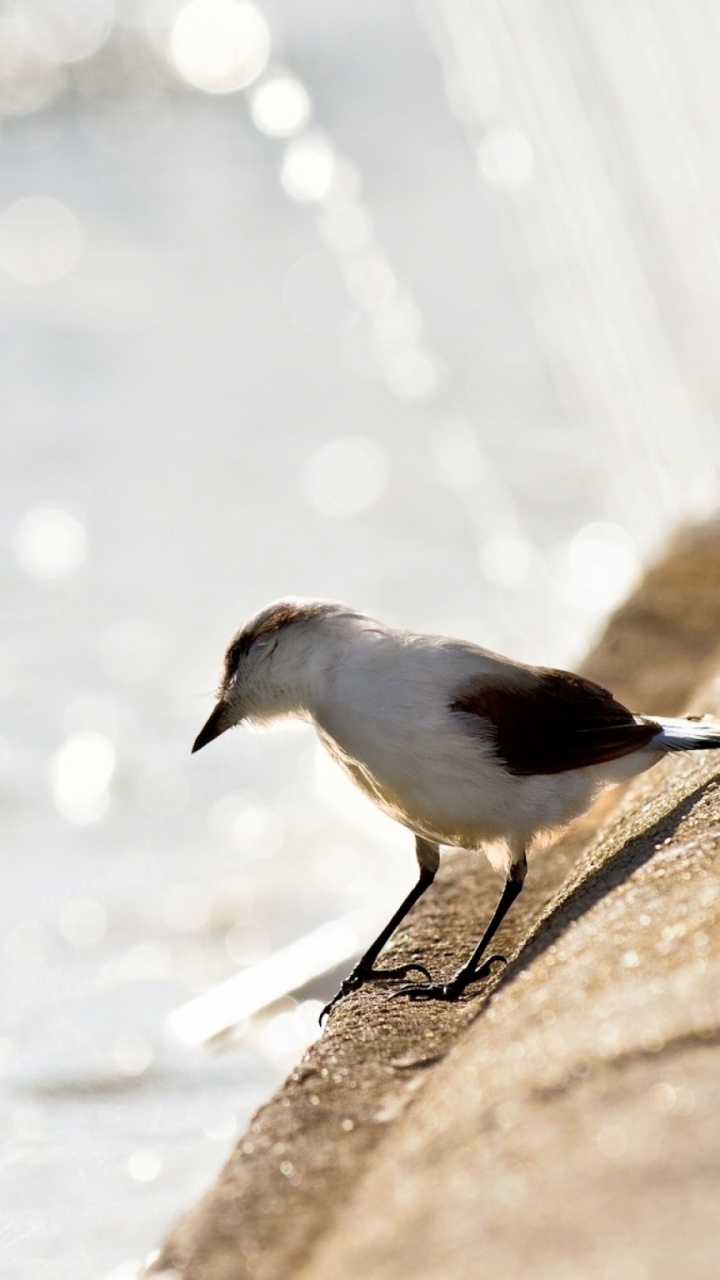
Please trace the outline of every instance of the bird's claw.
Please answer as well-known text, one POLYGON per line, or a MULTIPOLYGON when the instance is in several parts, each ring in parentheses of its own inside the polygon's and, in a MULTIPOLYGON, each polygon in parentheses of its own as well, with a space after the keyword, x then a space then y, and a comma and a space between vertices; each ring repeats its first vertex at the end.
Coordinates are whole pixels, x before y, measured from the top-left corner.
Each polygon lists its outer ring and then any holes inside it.
POLYGON ((446 983, 408 983, 392 994, 391 999, 407 996, 410 1000, 438 1000, 446 1002, 453 1002, 458 1000, 463 994, 469 985, 487 976, 491 971, 493 963, 500 961, 505 966, 508 960, 502 955, 496 954, 489 957, 476 969, 468 974, 462 972, 446 983))
POLYGON ((498 953, 490 956, 479 966, 472 976, 471 981, 475 981, 485 977, 491 973, 493 964, 498 962, 505 967, 509 964, 506 957, 498 953))
MULTIPOLYGON (((339 1001, 368 982, 383 980, 401 980, 407 977, 411 972, 415 971, 425 976, 429 984, 432 982, 432 976, 424 965, 417 963, 409 963, 390 969, 355 969, 342 983, 336 994, 324 1007, 319 1016, 319 1023, 322 1027, 323 1021, 339 1001)), ((416 985, 422 988, 422 984, 411 984, 416 985)))
POLYGON ((323 1008, 319 1016, 319 1025, 322 1026, 323 1021, 330 1013, 336 1004, 346 996, 361 986, 364 979, 354 970, 347 978, 343 980, 339 989, 329 1002, 323 1008))
POLYGON ((322 1027, 323 1021, 327 1018, 334 1007, 352 988, 348 987, 343 983, 341 987, 332 999, 324 1006, 319 1015, 318 1020, 318 1024, 322 1027))

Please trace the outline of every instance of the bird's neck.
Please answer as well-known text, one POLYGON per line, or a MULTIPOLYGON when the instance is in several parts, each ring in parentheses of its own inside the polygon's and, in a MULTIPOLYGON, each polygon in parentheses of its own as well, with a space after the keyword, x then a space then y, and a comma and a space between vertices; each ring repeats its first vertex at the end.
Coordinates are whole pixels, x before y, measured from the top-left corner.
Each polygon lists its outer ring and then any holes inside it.
POLYGON ((288 717, 311 721, 322 728, 325 708, 334 688, 338 668, 342 661, 342 636, 323 637, 321 643, 313 643, 310 636, 304 645, 283 656, 278 654, 274 664, 272 682, 264 688, 258 702, 261 707, 252 717, 255 721, 264 723, 288 717))

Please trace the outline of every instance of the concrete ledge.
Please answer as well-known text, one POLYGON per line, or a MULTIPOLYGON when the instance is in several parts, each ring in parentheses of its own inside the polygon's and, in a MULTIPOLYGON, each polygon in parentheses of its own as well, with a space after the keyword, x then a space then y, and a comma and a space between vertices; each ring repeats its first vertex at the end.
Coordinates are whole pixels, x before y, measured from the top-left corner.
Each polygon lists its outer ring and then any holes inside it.
MULTIPOLYGON (((176 1224, 149 1275, 171 1270, 188 1280, 284 1280, 301 1272, 304 1280, 335 1280, 338 1275, 492 1277, 605 1278, 614 1273, 635 1280, 668 1276, 719 1274, 720 1246, 711 1240, 708 1204, 718 1202, 709 1123, 720 1012, 720 868, 716 851, 720 815, 712 782, 720 761, 705 755, 665 762, 625 793, 617 793, 532 864, 526 888, 498 941, 513 963, 475 998, 455 1007, 410 1005, 369 987, 337 1007, 323 1036, 274 1098, 260 1110, 211 1191, 176 1224), (684 1235, 668 1207, 674 1196, 685 1216, 684 1235), (678 1270, 678 1256, 692 1244, 693 1266, 678 1270), (676 1268, 662 1271, 662 1253, 676 1268)), ((662 714, 682 711, 720 666, 720 527, 716 523, 683 534, 613 620, 583 669, 636 709, 662 714)), ((497 882, 481 857, 460 852, 448 856, 436 883, 391 951, 397 961, 421 957, 435 972, 449 971, 469 951, 497 896, 497 882)))

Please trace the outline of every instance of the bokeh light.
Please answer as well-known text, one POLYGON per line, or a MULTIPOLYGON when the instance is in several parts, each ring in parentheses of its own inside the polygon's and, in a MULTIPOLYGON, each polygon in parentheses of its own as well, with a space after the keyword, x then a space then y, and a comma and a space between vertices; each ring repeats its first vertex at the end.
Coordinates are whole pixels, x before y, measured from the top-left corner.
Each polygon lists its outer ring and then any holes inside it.
POLYGON ((248 806, 255 804, 256 800, 242 793, 228 793, 213 802, 208 813, 208 828, 213 835, 233 844, 235 840, 235 825, 248 806))
POLYGON ((21 115, 37 111, 47 105, 62 90, 64 83, 63 75, 57 66, 32 52, 22 38, 14 14, 0 15, 0 114, 7 116, 21 115))
POLYGON ((210 810, 209 821, 211 829, 219 835, 251 861, 259 861, 273 856, 281 848, 285 834, 285 824, 277 812, 252 796, 231 793, 216 801, 210 810))
POLYGON ((535 168, 535 156, 530 142, 520 130, 510 127, 498 127, 489 130, 480 143, 477 150, 477 159, 480 170, 485 179, 493 185, 504 186, 512 186, 524 184, 532 178, 535 168))
POLYGON ((15 281, 32 286, 40 286, 62 279, 78 262, 82 245, 82 234, 78 220, 64 204, 52 197, 34 196, 20 199, 7 206, 0 214, 0 268, 15 281))
MULTIPOLYGON (((138 1258, 128 1258, 112 1269, 103 1273, 98 1280, 137 1280, 141 1270, 141 1264, 138 1258)), ((162 1280, 178 1280, 179 1274, 171 1271, 165 1274, 162 1280)), ((148 1265, 151 1259, 146 1259, 148 1265)))
POLYGON ((140 1182, 149 1182, 158 1177, 162 1167, 162 1162, 159 1156, 154 1150, 146 1148, 138 1148, 129 1158, 127 1162, 127 1171, 132 1178, 140 1182))
POLYGON ((112 1060, 115 1067, 120 1074, 131 1078, 143 1075, 149 1068, 153 1062, 154 1054, 151 1045, 140 1037, 133 1035, 129 1035, 118 1038, 114 1044, 112 1050, 112 1060))
POLYGON ((232 1112, 221 1113, 214 1119, 203 1126, 203 1133, 211 1142, 229 1143, 236 1133, 238 1125, 237 1116, 232 1112))
POLYGON ((76 516, 65 510, 53 507, 37 507, 28 512, 15 531, 13 542, 16 556, 21 566, 30 576, 42 579, 57 579, 70 575, 82 565, 87 553, 87 536, 83 525, 76 516))
POLYGON ((432 352, 419 347, 415 347, 388 354, 385 365, 385 375, 390 388, 400 400, 412 402, 420 402, 430 400, 438 391, 442 377, 442 369, 438 360, 432 352))
POLYGON ((254 5, 236 0, 192 0, 179 11, 173 24, 170 44, 172 58, 177 71, 187 83, 208 93, 223 94, 246 88, 261 74, 269 58, 271 43, 270 33, 266 20, 254 5))
POLYGON ((114 11, 112 0, 24 0, 16 6, 15 14, 19 30, 28 47, 39 56, 53 63, 71 63, 88 58, 104 44, 112 30, 114 11))
POLYGON ((272 808, 260 805, 246 807, 237 817, 234 825, 233 838, 242 855, 250 860, 261 860, 273 856, 281 847, 285 833, 284 822, 272 808))
POLYGON ((230 959, 236 964, 242 967, 249 967, 262 961, 270 952, 270 938, 267 931, 256 921, 238 923, 229 930, 225 939, 225 949, 230 959))
POLYGON ((267 77, 252 91, 250 99, 252 119, 259 130, 270 137, 285 138, 296 134, 306 126, 311 116, 311 101, 305 86, 298 78, 287 73, 278 71, 267 77))
POLYGON ((628 533, 618 525, 605 522, 594 522, 587 525, 576 534, 567 548, 567 561, 570 573, 570 588, 577 603, 592 612, 613 607, 628 591, 638 576, 640 565, 637 550, 628 533))
POLYGON ((304 479, 306 492, 312 505, 323 514, 335 517, 351 517, 371 507, 382 495, 386 487, 388 472, 386 456, 376 443, 364 437, 354 436, 336 439, 321 447, 314 456, 306 470, 304 479))
POLYGON ((336 169, 336 156, 330 140, 322 132, 307 133, 286 146, 281 168, 281 182, 287 194, 299 202, 319 202, 326 198, 332 190, 336 169))
POLYGON ((517 535, 508 533, 499 533, 488 538, 481 546, 480 557, 482 571, 489 582, 508 587, 514 587, 525 581, 530 567, 530 549, 527 543, 517 535))
POLYGON ((59 813, 69 822, 79 825, 91 824, 100 820, 106 813, 109 803, 108 787, 115 768, 115 751, 109 739, 94 731, 80 731, 69 736, 52 762, 51 774, 55 803, 59 813))
POLYGON ((161 982, 170 976, 173 970, 173 960, 169 948, 160 943, 144 942, 136 945, 107 963, 102 968, 96 980, 98 989, 102 989, 125 984, 149 984, 161 982))
MULTIPOLYGON (((322 1006, 321 1002, 314 1000, 308 1000, 298 1004, 292 1003, 291 1007, 276 1014, 259 1025, 255 1034, 265 1054, 280 1070, 288 1070, 319 1036, 318 1021, 322 1006)), ((282 1161, 279 1170, 287 1176, 292 1176, 293 1168, 291 1161, 282 1161)))

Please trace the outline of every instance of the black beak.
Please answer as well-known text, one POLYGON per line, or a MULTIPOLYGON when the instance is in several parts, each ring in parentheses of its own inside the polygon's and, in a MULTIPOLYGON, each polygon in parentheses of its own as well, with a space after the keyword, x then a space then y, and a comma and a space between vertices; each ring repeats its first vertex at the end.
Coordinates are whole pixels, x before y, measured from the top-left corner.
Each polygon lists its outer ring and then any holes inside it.
POLYGON ((230 727, 228 719, 228 705, 222 700, 217 703, 213 711, 194 742, 191 753, 195 753, 217 737, 230 727))

